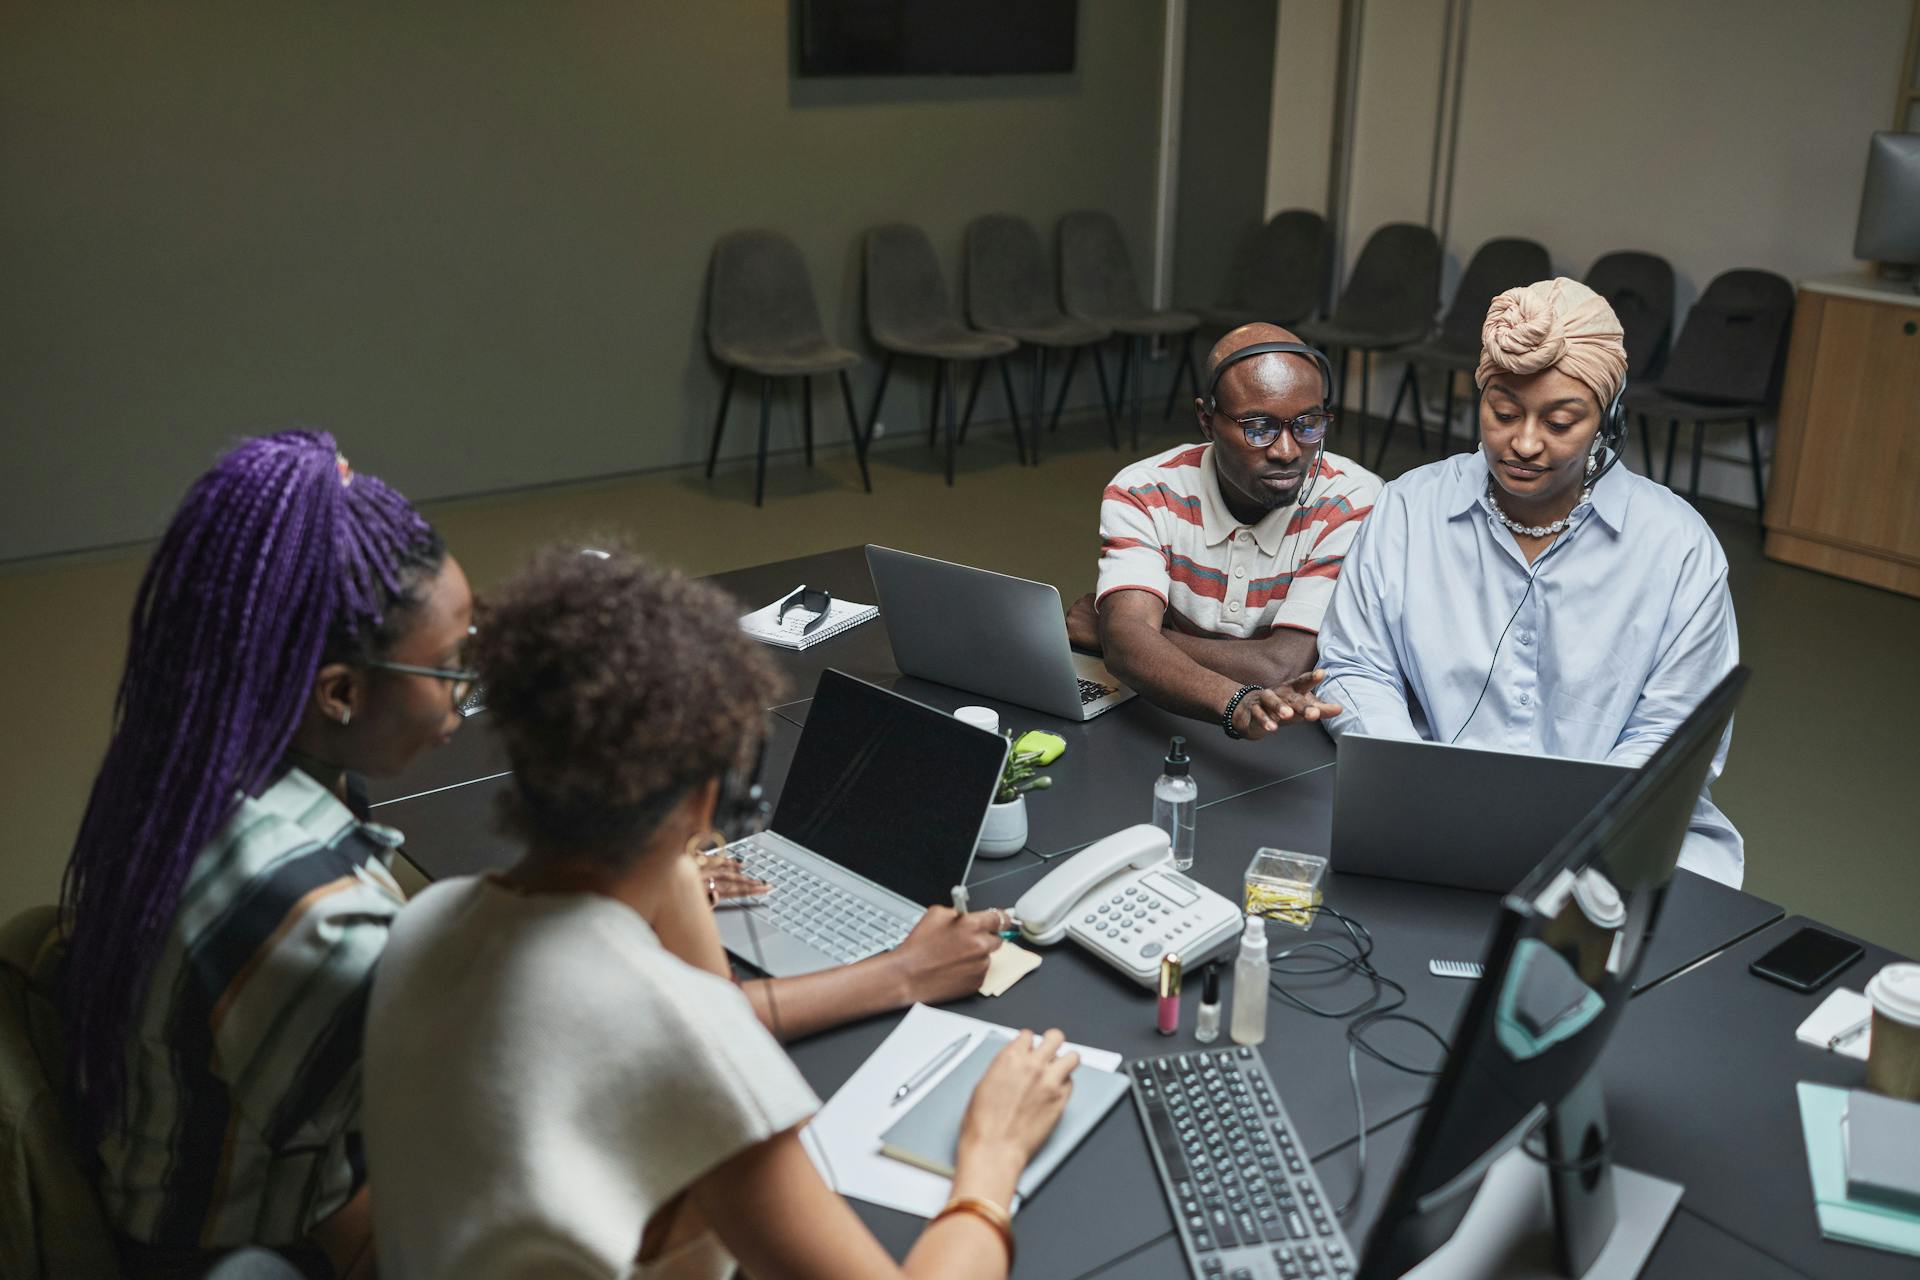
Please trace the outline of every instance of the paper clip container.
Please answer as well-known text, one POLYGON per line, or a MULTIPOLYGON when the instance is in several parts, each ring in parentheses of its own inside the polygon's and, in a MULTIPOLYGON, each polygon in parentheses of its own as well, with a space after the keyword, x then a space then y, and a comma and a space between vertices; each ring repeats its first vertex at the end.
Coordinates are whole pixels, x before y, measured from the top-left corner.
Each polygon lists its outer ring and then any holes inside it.
POLYGON ((1322 856, 1262 847, 1255 853, 1244 874, 1244 912, 1304 930, 1311 926, 1316 910, 1321 905, 1328 860, 1322 856))

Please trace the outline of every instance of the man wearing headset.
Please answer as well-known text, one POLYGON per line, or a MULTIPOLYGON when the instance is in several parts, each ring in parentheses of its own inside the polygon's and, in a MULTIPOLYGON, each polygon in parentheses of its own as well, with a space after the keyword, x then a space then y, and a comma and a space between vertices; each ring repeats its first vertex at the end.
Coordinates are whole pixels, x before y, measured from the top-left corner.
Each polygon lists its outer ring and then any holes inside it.
MULTIPOLYGON (((1737 637, 1723 550, 1697 511, 1665 487, 1616 466, 1626 418, 1619 405, 1627 368, 1620 324, 1605 300, 1577 281, 1562 278, 1513 289, 1493 300, 1483 331, 1479 449, 1412 470, 1386 486, 1339 579, 1320 643, 1326 694, 1344 707, 1331 730, 1641 764, 1737 661, 1737 637)), ((1679 865, 1737 887, 1743 875, 1742 839, 1702 787, 1679 865)), ((1720 775, 1732 727, 1728 727, 1706 781, 1720 775)))
POLYGON ((1330 373, 1325 357, 1285 329, 1252 323, 1229 332, 1208 355, 1208 393, 1194 402, 1203 443, 1178 447, 1123 469, 1106 488, 1101 507, 1102 548, 1097 592, 1076 602, 1068 614, 1069 637, 1080 647, 1100 650, 1113 673, 1158 706, 1219 725, 1229 737, 1256 739, 1278 728, 1337 714, 1340 706, 1317 699, 1317 632, 1348 549, 1381 487, 1377 476, 1328 450, 1330 373))

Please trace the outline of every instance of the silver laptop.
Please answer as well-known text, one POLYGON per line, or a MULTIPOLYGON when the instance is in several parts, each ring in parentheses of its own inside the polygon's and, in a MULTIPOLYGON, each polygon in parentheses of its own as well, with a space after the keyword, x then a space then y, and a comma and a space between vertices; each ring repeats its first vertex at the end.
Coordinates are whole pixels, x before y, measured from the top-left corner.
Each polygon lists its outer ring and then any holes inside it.
POLYGON ((877 599, 887 626, 896 665, 903 673, 1051 713, 1066 720, 1089 720, 1135 697, 1098 659, 1071 650, 1059 593, 1053 586, 869 544, 865 550, 877 599))
POLYGON ((1430 742, 1380 738, 1350 732, 1339 737, 1331 845, 1333 870, 1499 893, 1509 892, 1615 787, 1638 772, 1632 767, 1549 755, 1517 754, 1430 742))
POLYGON ((716 913, 722 942, 732 954, 776 978, 808 973, 867 958, 898 945, 931 904, 947 903, 969 872, 976 843, 1007 756, 1008 741, 945 713, 830 669, 821 675, 799 742, 767 830, 729 845, 747 871, 774 886, 768 895, 732 900, 716 913))

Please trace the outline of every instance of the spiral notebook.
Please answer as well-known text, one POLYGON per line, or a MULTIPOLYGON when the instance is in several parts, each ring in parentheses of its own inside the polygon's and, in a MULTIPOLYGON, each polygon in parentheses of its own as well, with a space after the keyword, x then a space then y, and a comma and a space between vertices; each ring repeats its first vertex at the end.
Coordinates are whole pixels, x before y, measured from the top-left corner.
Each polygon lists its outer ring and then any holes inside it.
MULTIPOLYGON (((777 620, 780 600, 740 617, 740 627, 749 636, 764 643, 795 650, 803 650, 877 617, 880 611, 876 605, 863 605, 835 598, 830 601, 825 620, 809 632, 806 627, 819 615, 796 607, 789 610, 784 621, 777 620)), ((790 592, 782 595, 779 600, 789 599, 790 592)))

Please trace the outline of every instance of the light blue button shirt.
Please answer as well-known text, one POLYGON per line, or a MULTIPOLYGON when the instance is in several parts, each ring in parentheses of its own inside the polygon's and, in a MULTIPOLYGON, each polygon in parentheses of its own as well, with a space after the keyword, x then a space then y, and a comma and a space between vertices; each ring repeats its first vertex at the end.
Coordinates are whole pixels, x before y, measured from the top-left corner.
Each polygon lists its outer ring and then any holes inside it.
MULTIPOLYGON (((1321 694, 1346 708, 1328 727, 1336 736, 1352 728, 1374 736, 1428 739, 1503 751, 1552 754, 1632 765, 1643 763, 1738 660, 1738 642, 1723 550, 1697 511, 1666 488, 1618 466, 1603 477, 1571 526, 1529 566, 1510 532, 1497 524, 1487 500, 1488 466, 1477 449, 1417 469, 1386 485, 1346 560, 1320 636, 1320 665, 1329 673, 1321 694)), ((1736 887, 1743 881, 1742 837, 1710 800, 1710 784, 1722 772, 1732 725, 1717 749, 1680 857, 1681 866, 1736 887)))

